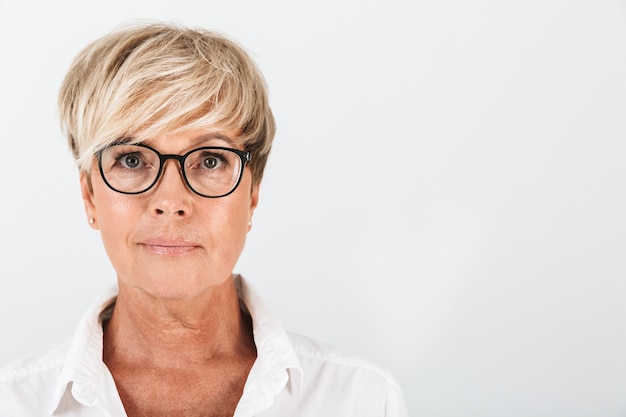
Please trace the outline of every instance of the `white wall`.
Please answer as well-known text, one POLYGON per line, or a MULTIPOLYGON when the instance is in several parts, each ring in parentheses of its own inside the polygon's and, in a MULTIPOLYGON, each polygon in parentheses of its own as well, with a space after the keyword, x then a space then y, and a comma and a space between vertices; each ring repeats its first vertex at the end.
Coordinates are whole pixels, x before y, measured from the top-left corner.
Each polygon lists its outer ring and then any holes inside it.
POLYGON ((512 2, 490 0, 388 1, 124 1, 0 1, 0 189, 3 195, 0 206, 0 363, 55 341, 67 339, 89 302, 115 279, 97 237, 88 227, 82 209, 75 168, 59 131, 55 107, 57 89, 72 58, 85 44, 130 18, 158 18, 215 29, 230 35, 253 52, 268 80, 279 129, 248 244, 238 267, 266 295, 289 328, 364 355, 389 368, 400 380, 412 416, 623 416, 626 412, 626 255, 626 143, 626 6, 624 1, 531 0, 512 2))

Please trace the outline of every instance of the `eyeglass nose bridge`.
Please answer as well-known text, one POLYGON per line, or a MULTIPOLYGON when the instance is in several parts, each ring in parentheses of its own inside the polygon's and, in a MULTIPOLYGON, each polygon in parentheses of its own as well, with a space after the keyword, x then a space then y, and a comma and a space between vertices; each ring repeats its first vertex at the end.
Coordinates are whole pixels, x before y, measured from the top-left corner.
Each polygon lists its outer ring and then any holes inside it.
POLYGON ((173 159, 178 161, 179 165, 179 172, 185 184, 189 190, 195 193, 197 193, 190 184, 186 174, 184 166, 185 160, 189 154, 185 155, 169 154, 161 154, 156 151, 155 152, 159 158, 159 169, 158 174, 151 187, 150 188, 159 183, 161 179, 164 174, 165 168, 165 164, 169 159, 173 159))

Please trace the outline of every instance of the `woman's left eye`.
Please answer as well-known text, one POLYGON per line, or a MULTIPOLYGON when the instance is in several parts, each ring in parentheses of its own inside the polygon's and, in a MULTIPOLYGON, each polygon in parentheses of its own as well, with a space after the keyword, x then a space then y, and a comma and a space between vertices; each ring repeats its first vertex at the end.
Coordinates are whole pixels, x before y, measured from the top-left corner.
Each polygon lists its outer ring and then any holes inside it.
POLYGON ((221 159, 215 156, 205 156, 202 162, 203 163, 203 167, 209 169, 215 169, 220 167, 223 163, 221 159))
POLYGON ((138 155, 134 154, 128 154, 126 155, 125 155, 121 158, 119 158, 120 162, 122 163, 124 167, 132 169, 137 168, 141 166, 142 162, 138 155))

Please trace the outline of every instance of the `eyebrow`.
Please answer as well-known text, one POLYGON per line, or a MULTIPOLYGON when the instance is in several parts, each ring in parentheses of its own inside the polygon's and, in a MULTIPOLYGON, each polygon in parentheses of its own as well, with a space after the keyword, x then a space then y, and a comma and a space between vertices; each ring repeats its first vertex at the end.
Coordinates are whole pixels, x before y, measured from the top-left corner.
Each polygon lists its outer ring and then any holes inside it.
MULTIPOLYGON (((235 147, 235 143, 233 139, 222 133, 218 132, 212 132, 210 133, 202 134, 192 139, 191 146, 194 147, 201 146, 205 143, 214 140, 220 140, 226 142, 230 147, 235 147)), ((125 144, 133 142, 134 137, 126 136, 118 139, 107 146, 125 144)))
POLYGON ((217 132, 212 132, 214 133, 209 133, 200 135, 193 140, 192 144, 195 146, 213 140, 222 140, 230 145, 234 145, 234 141, 227 136, 221 133, 217 132))

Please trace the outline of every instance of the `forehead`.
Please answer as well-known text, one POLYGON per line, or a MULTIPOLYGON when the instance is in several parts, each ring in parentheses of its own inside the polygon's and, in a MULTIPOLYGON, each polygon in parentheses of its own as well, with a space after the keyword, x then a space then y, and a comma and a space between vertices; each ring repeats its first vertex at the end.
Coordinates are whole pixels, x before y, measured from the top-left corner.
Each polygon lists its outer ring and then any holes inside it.
POLYGON ((230 130, 210 128, 200 128, 165 134, 147 138, 139 137, 133 138, 129 138, 128 143, 142 143, 152 147, 160 151, 168 153, 182 153, 194 148, 206 146, 221 146, 239 149, 243 147, 240 139, 236 130, 230 130))

